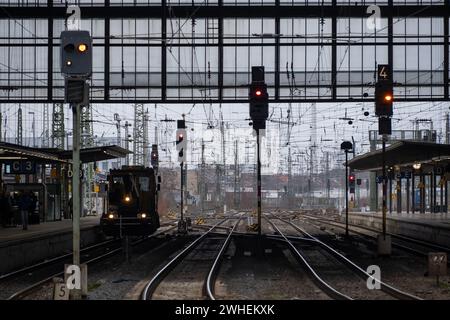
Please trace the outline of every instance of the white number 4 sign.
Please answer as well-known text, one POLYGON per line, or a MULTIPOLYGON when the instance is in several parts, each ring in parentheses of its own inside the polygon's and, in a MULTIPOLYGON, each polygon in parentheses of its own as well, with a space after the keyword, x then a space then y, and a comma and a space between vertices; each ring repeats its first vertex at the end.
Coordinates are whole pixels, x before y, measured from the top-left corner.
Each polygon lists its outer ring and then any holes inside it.
POLYGON ((380 78, 387 79, 389 75, 388 74, 387 69, 386 71, 386 67, 382 66, 384 67, 381 67, 379 74, 379 76, 380 78))

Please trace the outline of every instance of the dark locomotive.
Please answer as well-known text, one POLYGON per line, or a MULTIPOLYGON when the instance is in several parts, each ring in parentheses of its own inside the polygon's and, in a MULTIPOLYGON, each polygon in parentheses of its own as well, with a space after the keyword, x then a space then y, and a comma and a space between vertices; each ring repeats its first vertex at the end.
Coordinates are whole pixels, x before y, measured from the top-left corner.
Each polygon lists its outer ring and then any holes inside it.
POLYGON ((107 211, 103 213, 100 224, 103 232, 109 236, 121 237, 124 236, 140 236, 149 235, 159 228, 160 224, 159 217, 156 206, 157 188, 154 170, 151 168, 145 168, 142 166, 123 166, 122 169, 116 169, 110 170, 108 177, 108 202, 107 211))

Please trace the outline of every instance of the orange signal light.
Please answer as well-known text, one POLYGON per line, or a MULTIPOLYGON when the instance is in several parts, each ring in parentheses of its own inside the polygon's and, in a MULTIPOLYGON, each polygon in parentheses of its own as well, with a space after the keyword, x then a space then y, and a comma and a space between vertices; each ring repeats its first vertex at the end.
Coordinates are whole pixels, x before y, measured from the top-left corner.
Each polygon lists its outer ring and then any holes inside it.
POLYGON ((83 53, 83 52, 87 51, 87 45, 83 43, 82 43, 80 44, 79 44, 77 48, 79 52, 83 53))
POLYGON ((388 102, 392 101, 392 97, 393 99, 392 95, 388 94, 386 96, 385 94, 384 100, 388 102))

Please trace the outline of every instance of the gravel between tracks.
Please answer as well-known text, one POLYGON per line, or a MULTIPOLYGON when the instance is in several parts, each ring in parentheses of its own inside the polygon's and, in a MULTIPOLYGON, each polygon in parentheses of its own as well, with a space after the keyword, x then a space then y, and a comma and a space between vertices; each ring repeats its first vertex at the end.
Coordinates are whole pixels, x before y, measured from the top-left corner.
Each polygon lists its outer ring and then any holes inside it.
MULTIPOLYGON (((151 275, 162 263, 168 259, 177 251, 186 244, 187 239, 181 238, 165 239, 160 239, 158 243, 149 243, 133 249, 130 261, 126 262, 123 254, 116 255, 100 263, 88 267, 88 287, 89 291, 87 299, 92 300, 109 300, 138 299, 142 288, 151 275)), ((29 295, 26 299, 33 300, 52 300, 52 283, 44 286, 41 290, 29 295)))

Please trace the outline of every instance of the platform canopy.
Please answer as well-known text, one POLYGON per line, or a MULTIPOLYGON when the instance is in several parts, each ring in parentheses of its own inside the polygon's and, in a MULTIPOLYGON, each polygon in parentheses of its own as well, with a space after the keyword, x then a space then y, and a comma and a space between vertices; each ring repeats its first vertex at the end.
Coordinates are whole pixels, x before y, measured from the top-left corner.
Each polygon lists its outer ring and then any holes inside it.
POLYGON ((16 144, 8 143, 4 142, 0 142, 0 162, 5 162, 17 160, 30 160, 42 163, 67 162, 64 160, 62 160, 55 154, 43 149, 29 147, 16 144))
MULTIPOLYGON (((72 150, 65 150, 45 148, 35 148, 4 142, 0 142, 0 162, 5 162, 17 160, 31 160, 40 163, 70 163, 72 156, 72 150)), ((86 163, 98 161, 102 161, 124 157, 133 152, 118 146, 115 145, 111 146, 106 146, 87 148, 81 149, 80 154, 81 162, 86 163)))
MULTIPOLYGON (((385 157, 386 165, 390 167, 394 166, 407 167, 411 166, 416 163, 427 164, 443 162, 438 165, 448 165, 450 162, 450 144, 440 144, 428 142, 410 141, 401 140, 386 147, 385 157)), ((382 165, 382 150, 378 148, 378 150, 366 153, 350 160, 348 164, 351 169, 363 171, 375 171, 381 169, 382 165)))
MULTIPOLYGON (((129 154, 133 152, 118 146, 115 145, 111 146, 106 146, 86 148, 80 150, 80 156, 81 162, 86 163, 99 161, 103 161, 112 159, 121 158, 125 157, 128 153, 129 154)), ((60 159, 71 160, 72 156, 72 150, 66 150, 64 151, 60 151, 57 153, 60 159)))

